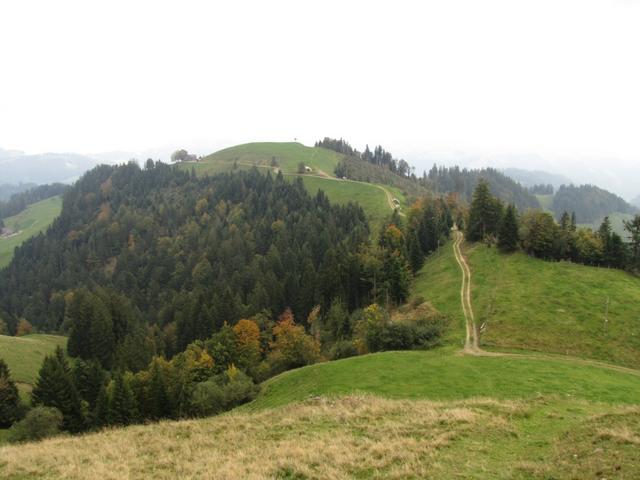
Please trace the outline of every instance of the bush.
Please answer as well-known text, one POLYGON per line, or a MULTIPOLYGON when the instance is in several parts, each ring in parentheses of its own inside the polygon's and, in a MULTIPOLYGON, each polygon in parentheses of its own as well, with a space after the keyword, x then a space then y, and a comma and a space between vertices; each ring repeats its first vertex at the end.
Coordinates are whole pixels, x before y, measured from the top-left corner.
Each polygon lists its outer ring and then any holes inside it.
POLYGON ((359 355, 356 347, 352 341, 342 340, 334 343, 329 352, 329 359, 335 360, 359 355))
POLYGON ((62 425, 63 415, 58 409, 50 407, 35 407, 29 411, 24 419, 13 425, 9 432, 9 441, 14 442, 21 442, 39 440, 58 434, 62 425))
POLYGON ((240 371, 231 366, 226 373, 212 378, 206 381, 196 384, 193 392, 191 401, 192 405, 192 413, 197 416, 204 416, 213 415, 227 410, 252 400, 258 392, 259 387, 253 383, 252 379, 241 371, 240 371))

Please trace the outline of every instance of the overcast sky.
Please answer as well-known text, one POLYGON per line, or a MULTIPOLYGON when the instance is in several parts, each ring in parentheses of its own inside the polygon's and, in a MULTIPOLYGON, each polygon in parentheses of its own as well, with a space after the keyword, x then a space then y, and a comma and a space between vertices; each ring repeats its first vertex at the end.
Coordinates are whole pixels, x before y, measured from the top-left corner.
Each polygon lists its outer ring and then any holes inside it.
POLYGON ((0 3, 0 146, 31 152, 55 151, 98 152, 114 150, 137 151, 185 146, 204 152, 215 147, 256 140, 288 141, 296 138, 307 144, 322 136, 343 136, 359 148, 365 143, 378 143, 414 161, 422 156, 466 152, 488 159, 498 155, 537 155, 541 162, 609 161, 629 168, 640 163, 640 2, 632 0, 481 0, 352 2, 264 1, 195 2, 191 1, 20 1, 0 3))

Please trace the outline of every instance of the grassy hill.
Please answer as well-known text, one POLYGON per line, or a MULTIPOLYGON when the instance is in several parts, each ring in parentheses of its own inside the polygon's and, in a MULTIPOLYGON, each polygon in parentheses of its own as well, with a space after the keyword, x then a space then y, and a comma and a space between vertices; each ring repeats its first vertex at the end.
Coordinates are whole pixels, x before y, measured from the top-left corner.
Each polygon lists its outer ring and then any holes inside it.
MULTIPOLYGON (((495 249, 476 244, 464 246, 472 272, 472 297, 477 323, 485 326, 481 339, 484 346, 502 349, 522 349, 596 359, 636 368, 640 367, 640 324, 637 307, 640 303, 640 279, 618 270, 592 267, 564 262, 547 262, 529 257, 521 253, 502 255, 495 249)), ((430 258, 416 280, 414 291, 422 295, 437 308, 455 319, 460 330, 451 337, 459 340, 464 325, 459 297, 460 274, 450 246, 446 246, 437 254, 430 258)))
POLYGON ((22 385, 32 385, 36 379, 44 357, 54 351, 57 346, 66 347, 67 338, 55 335, 33 334, 20 337, 13 337, 0 335, 0 358, 4 359, 11 371, 13 378, 22 385))
POLYGON ((115 429, 79 437, 49 439, 37 444, 0 447, 0 475, 4 478, 162 478, 250 478, 313 479, 328 478, 465 478, 486 479, 591 478, 632 478, 638 461, 640 414, 639 403, 638 376, 597 367, 539 360, 507 360, 503 357, 462 357, 440 352, 389 352, 316 365, 283 374, 269 381, 256 403, 214 418, 115 429), (358 391, 378 393, 374 396, 353 393, 358 391))
POLYGON ((59 214, 62 208, 62 197, 56 196, 36 203, 29 206, 23 211, 15 216, 4 219, 4 225, 18 233, 8 238, 0 238, 0 268, 8 264, 13 256, 14 249, 29 238, 45 230, 59 214))
POLYGON ((356 202, 360 204, 369 218, 373 230, 376 231, 382 222, 392 211, 391 199, 396 197, 405 208, 407 200, 404 193, 398 187, 361 182, 346 181, 335 178, 334 168, 344 156, 334 151, 318 147, 307 147, 299 143, 264 142, 239 145, 222 150, 203 158, 200 162, 183 164, 183 168, 193 168, 198 175, 213 174, 234 169, 246 169, 255 167, 276 173, 279 169, 286 177, 293 178, 302 177, 304 184, 312 195, 322 189, 331 201, 337 203, 356 202), (298 166, 301 162, 313 170, 307 174, 299 175, 298 166), (271 165, 274 158, 277 164, 276 168, 271 165))

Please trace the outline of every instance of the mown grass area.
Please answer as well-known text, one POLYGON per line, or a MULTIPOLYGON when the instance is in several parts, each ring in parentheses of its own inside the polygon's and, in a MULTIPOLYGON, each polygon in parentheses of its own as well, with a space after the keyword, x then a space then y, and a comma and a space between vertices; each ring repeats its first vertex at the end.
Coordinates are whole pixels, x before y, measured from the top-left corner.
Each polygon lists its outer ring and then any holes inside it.
POLYGON ((594 478, 621 479, 634 478, 640 458, 639 442, 640 408, 571 401, 556 397, 541 397, 531 401, 500 401, 487 399, 447 402, 391 400, 367 396, 348 396, 341 398, 318 398, 280 408, 251 412, 234 412, 209 419, 173 422, 111 430, 79 437, 54 438, 35 444, 0 447, 0 477, 8 479, 46 478, 51 479, 185 478, 248 479, 392 479, 421 478, 454 479, 537 479, 594 478))
POLYGON ((322 190, 327 196, 332 203, 341 204, 352 202, 359 204, 363 209, 369 221, 372 231, 377 232, 383 222, 391 216, 392 210, 389 204, 384 190, 375 186, 370 184, 333 180, 310 176, 302 176, 303 181, 310 194, 315 195, 318 190, 322 190))
MULTIPOLYGON (((640 369, 640 279, 619 270, 592 267, 564 262, 547 262, 519 253, 508 255, 482 245, 462 244, 472 272, 472 297, 477 325, 484 326, 480 343, 486 348, 531 350, 601 360, 640 369)), ((426 262, 415 283, 414 292, 423 296, 437 308, 456 320, 451 324, 461 327, 454 338, 461 338, 463 325, 459 294, 460 273, 450 244, 426 262)))
POLYGON ((385 190, 401 202, 402 207, 406 208, 406 197, 398 188, 357 182, 342 181, 335 178, 333 171, 343 155, 323 148, 309 147, 296 143, 263 142, 239 145, 217 152, 206 157, 199 162, 182 164, 182 168, 189 169, 193 168, 198 175, 213 174, 230 171, 234 169, 247 170, 256 166, 262 171, 275 173, 279 168, 288 179, 301 177, 310 194, 315 195, 318 190, 323 190, 331 202, 342 204, 349 202, 355 202, 361 205, 367 216, 374 234, 377 232, 383 222, 392 212, 385 190), (308 175, 298 175, 298 166, 301 161, 314 170, 308 175), (275 157, 278 167, 271 168, 272 157, 275 157))
POLYGON ((195 164, 202 172, 207 171, 206 164, 218 169, 220 164, 227 164, 231 165, 235 162, 246 165, 252 165, 271 166, 274 156, 278 167, 285 173, 297 173, 300 161, 313 169, 315 173, 323 173, 334 177, 334 169, 343 156, 331 150, 315 147, 307 147, 299 143, 291 142, 256 142, 231 147, 214 153, 204 158, 199 164, 195 164))
POLYGON ((535 195, 543 210, 545 211, 553 214, 553 203, 554 195, 543 195, 537 194, 539 195, 535 195))
POLYGON ((0 356, 7 364, 11 370, 12 378, 18 382, 25 384, 32 385, 37 378, 40 367, 45 356, 53 352, 57 346, 66 347, 67 338, 62 336, 39 334, 32 334, 21 337, 4 336, 0 334, 0 356))
POLYGON ((60 213, 62 206, 62 200, 60 196, 56 196, 36 203, 29 206, 22 212, 14 216, 3 219, 6 226, 19 234, 6 238, 0 238, 0 268, 6 266, 10 261, 13 256, 15 248, 31 237, 45 230, 60 213))
POLYGON ((322 395, 342 395, 356 392, 374 394, 388 398, 405 399, 453 400, 483 397, 502 399, 534 398, 540 395, 557 395, 567 398, 616 403, 640 403, 640 375, 559 359, 492 356, 470 356, 453 354, 449 348, 429 351, 386 352, 319 364, 288 372, 265 382, 258 399, 242 408, 256 410, 283 405, 322 395))

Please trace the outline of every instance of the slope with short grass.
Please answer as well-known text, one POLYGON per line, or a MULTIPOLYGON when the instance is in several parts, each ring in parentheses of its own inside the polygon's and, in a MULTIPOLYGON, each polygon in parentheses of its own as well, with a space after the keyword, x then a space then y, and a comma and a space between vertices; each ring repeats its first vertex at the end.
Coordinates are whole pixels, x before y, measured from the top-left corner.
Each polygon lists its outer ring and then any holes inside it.
POLYGON ((288 178, 302 178, 306 187, 311 194, 315 194, 318 190, 322 190, 332 202, 339 203, 356 202, 361 205, 369 220, 373 231, 376 232, 382 223, 393 210, 392 198, 396 198, 404 208, 407 201, 405 194, 398 187, 337 179, 334 174, 334 168, 344 156, 329 149, 317 147, 307 147, 299 143, 262 142, 239 145, 222 150, 205 157, 201 161, 182 164, 182 168, 193 168, 197 175, 214 174, 237 169, 257 168, 274 173, 280 171, 288 178), (300 162, 310 168, 310 172, 301 175, 298 170, 300 162))
POLYGON ((23 211, 13 217, 9 217, 3 220, 6 226, 16 233, 6 238, 0 237, 0 268, 6 266, 10 261, 13 255, 14 249, 28 239, 45 230, 60 213, 62 206, 62 200, 60 196, 56 196, 36 203, 29 206, 23 211))
POLYGON ((35 334, 31 334, 20 337, 16 337, 0 335, 0 357, 6 362, 10 369, 13 379, 23 385, 33 385, 37 378, 43 360, 45 356, 53 352, 57 346, 66 347, 67 338, 62 336, 55 335, 35 334))
MULTIPOLYGON (((322 396, 278 407, 247 411, 239 410, 208 419, 172 422, 110 430, 79 437, 58 437, 35 444, 0 447, 0 477, 8 479, 49 478, 53 479, 184 478, 255 479, 430 478, 447 479, 464 478, 487 479, 582 478, 632 478, 640 460, 639 445, 640 410, 635 406, 580 400, 565 394, 528 396, 525 400, 470 399, 440 402, 421 399, 405 400, 353 394, 340 397, 322 396)), ((390 370, 388 374, 403 377, 403 370, 390 370)), ((411 385, 417 383, 414 378, 404 377, 411 385)), ((467 377, 465 383, 471 383, 477 377, 467 377)), ((273 381, 293 376, 292 372, 273 381)), ((347 365, 349 360, 333 363, 347 365)))
MULTIPOLYGON (((477 324, 484 327, 480 337, 484 348, 521 349, 595 359, 636 368, 640 368, 640 279, 620 270, 592 267, 565 262, 549 262, 533 258, 521 253, 508 255, 480 244, 462 244, 472 272, 472 298, 477 324)), ((464 326, 459 297, 460 274, 450 244, 429 259, 416 280, 414 291, 429 301, 437 308, 453 317, 460 329, 454 338, 459 339, 464 326)))

